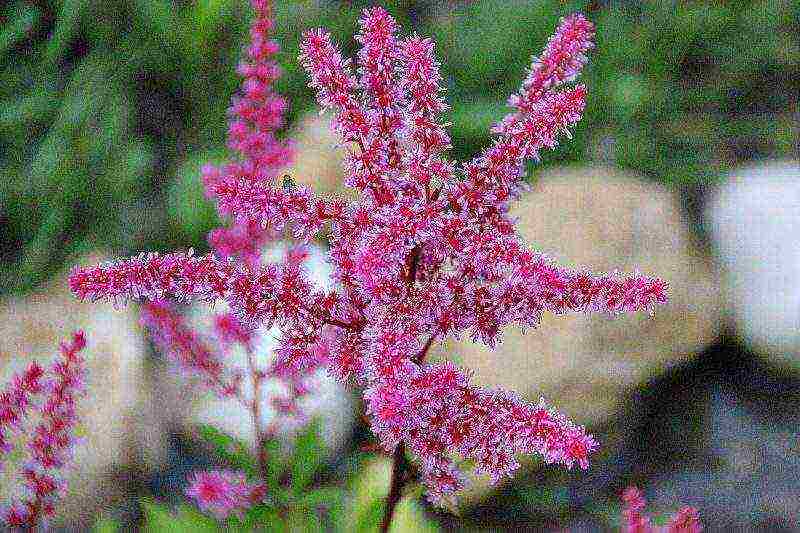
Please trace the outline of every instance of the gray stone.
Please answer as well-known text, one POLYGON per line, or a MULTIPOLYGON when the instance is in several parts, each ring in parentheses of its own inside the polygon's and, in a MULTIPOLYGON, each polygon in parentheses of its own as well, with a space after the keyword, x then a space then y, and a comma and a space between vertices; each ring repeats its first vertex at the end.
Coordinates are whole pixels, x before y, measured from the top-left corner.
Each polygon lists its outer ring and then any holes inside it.
POLYGON ((800 366, 800 255, 800 164, 796 161, 771 161, 740 168, 732 172, 729 178, 711 194, 706 207, 707 227, 717 252, 723 273, 724 296, 737 332, 748 344, 777 363, 800 366))

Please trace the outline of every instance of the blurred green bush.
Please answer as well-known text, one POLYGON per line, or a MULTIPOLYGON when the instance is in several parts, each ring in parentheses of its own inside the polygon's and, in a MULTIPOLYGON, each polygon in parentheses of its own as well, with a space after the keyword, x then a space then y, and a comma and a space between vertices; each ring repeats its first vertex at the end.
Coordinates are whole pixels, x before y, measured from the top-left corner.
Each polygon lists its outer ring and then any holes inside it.
MULTIPOLYGON (((235 71, 249 13, 245 0, 111 0, 64 0, 13 3, 0 10, 0 293, 32 289, 68 259, 86 248, 102 246, 122 253, 191 245, 203 248, 205 232, 216 223, 214 212, 205 202, 196 175, 200 162, 224 157, 225 111, 238 82, 235 71)), ((505 113, 504 100, 519 85, 533 53, 538 53, 560 17, 579 8, 598 24, 598 45, 585 78, 591 89, 587 113, 576 133, 576 140, 545 156, 545 165, 561 161, 604 161, 640 171, 655 180, 678 186, 706 183, 740 160, 797 153, 800 81, 800 4, 795 0, 705 2, 514 0, 452 1, 397 0, 384 3, 404 24, 436 39, 447 85, 455 155, 464 159, 486 144, 488 127, 505 113)), ((279 59, 286 71, 277 88, 291 99, 290 121, 315 106, 296 60, 301 30, 322 25, 330 29, 349 54, 355 47, 351 36, 364 1, 277 1, 277 37, 283 48, 279 59)))

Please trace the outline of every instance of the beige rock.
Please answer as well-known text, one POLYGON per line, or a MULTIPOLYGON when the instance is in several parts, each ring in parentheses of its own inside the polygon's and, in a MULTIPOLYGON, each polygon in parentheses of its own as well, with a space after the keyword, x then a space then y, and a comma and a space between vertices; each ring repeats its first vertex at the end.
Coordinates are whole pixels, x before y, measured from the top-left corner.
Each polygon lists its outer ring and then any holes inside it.
POLYGON ((299 121, 293 137, 296 141, 296 154, 295 161, 286 171, 297 183, 311 186, 319 195, 329 195, 334 194, 354 197, 353 191, 344 186, 342 165, 346 150, 339 137, 330 127, 331 118, 329 114, 308 113, 299 121))
MULTIPOLYGON (((114 504, 124 497, 125 483, 119 479, 137 468, 153 469, 165 461, 165 429, 153 406, 152 389, 147 368, 145 344, 135 311, 130 307, 115 309, 109 304, 79 302, 68 292, 65 272, 39 292, 25 297, 6 300, 0 303, 0 381, 5 384, 13 373, 23 368, 34 358, 44 365, 49 364, 57 352, 60 340, 67 339, 74 329, 84 329, 87 339, 87 347, 83 353, 87 362, 87 395, 79 404, 80 425, 78 431, 83 440, 75 449, 73 466, 68 471, 69 488, 61 504, 56 522, 74 527, 86 527, 93 524, 102 509, 114 504)), ((83 259, 82 264, 96 264, 105 258, 95 256, 83 259)))
POLYGON ((564 168, 543 172, 533 189, 513 210, 525 240, 563 265, 575 268, 586 267, 595 272, 643 272, 669 281, 669 303, 657 309, 654 317, 641 313, 613 318, 603 315, 544 316, 541 326, 522 335, 518 329, 506 330, 502 343, 495 351, 468 341, 450 342, 445 350, 475 372, 476 383, 515 390, 534 399, 540 396, 581 425, 598 424, 615 412, 625 392, 671 366, 687 360, 718 337, 721 327, 721 306, 717 272, 691 238, 675 196, 663 188, 609 168, 564 168))

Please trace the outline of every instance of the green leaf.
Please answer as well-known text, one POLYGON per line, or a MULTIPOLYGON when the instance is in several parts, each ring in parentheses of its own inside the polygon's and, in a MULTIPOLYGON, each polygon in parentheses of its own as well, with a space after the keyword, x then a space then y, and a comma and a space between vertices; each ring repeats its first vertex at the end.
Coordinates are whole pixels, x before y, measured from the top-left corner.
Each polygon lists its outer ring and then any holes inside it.
POLYGON ((172 513, 166 506, 147 499, 142 499, 141 503, 145 517, 145 532, 186 531, 205 533, 216 533, 221 531, 219 524, 212 518, 205 515, 190 505, 184 504, 180 505, 176 513, 172 513))
POLYGON ((181 504, 178 508, 178 518, 190 531, 204 533, 202 532, 212 533, 220 530, 218 523, 212 518, 202 513, 193 506, 186 504, 181 504))
POLYGON ((297 493, 303 490, 309 483, 320 466, 323 455, 324 448, 319 437, 319 425, 317 421, 312 421, 303 432, 299 434, 295 442, 295 447, 291 465, 292 480, 291 481, 292 490, 297 493))
POLYGON ((285 465, 283 459, 283 452, 281 444, 277 440, 269 439, 264 443, 264 447, 267 458, 267 477, 266 481, 270 493, 274 495, 280 484, 280 479, 285 470, 285 465))
POLYGON ((345 492, 341 487, 323 487, 307 491, 296 503, 301 507, 306 508, 310 514, 316 514, 321 508, 325 510, 328 516, 331 527, 335 530, 341 530, 343 525, 343 519, 345 492))
POLYGON ((151 500, 143 499, 141 503, 145 518, 145 523, 144 532, 158 533, 166 531, 174 531, 179 530, 180 523, 178 519, 172 515, 164 505, 157 503, 151 500))
POLYGON ((341 505, 345 494, 344 489, 337 487, 322 487, 310 490, 301 497, 298 501, 299 504, 306 506, 310 508, 323 507, 329 508, 335 506, 341 505))
POLYGON ((369 506, 364 509, 358 517, 355 528, 356 533, 371 533, 377 530, 379 527, 385 511, 385 503, 384 498, 379 498, 371 502, 369 506))
POLYGON ((280 516, 277 510, 273 507, 267 504, 263 504, 252 508, 246 514, 242 526, 247 530, 251 531, 255 530, 266 531, 277 533, 282 533, 288 530, 284 521, 280 516))
POLYGON ((204 424, 199 426, 198 430, 201 438, 211 446, 214 453, 224 460, 228 462, 234 467, 242 470, 250 476, 256 476, 258 470, 256 461, 250 453, 247 446, 242 442, 222 432, 213 426, 204 424))
POLYGON ((92 533, 115 533, 120 530, 120 525, 118 521, 112 518, 104 517, 106 518, 100 518, 94 525, 92 529, 92 533))
POLYGON ((310 513, 305 510, 295 508, 290 511, 287 521, 291 531, 301 533, 323 533, 325 530, 321 521, 316 513, 310 513))

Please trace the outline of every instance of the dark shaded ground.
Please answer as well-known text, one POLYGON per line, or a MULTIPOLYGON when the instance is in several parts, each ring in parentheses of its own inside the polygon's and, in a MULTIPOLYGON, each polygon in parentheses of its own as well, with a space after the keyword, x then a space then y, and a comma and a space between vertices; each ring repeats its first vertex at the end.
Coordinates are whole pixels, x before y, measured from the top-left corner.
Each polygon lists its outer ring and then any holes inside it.
POLYGON ((681 503, 699 507, 706 531, 800 531, 798 491, 800 476, 800 437, 798 431, 800 396, 800 380, 796 374, 769 365, 727 335, 692 362, 673 369, 647 383, 630 396, 617 419, 597 432, 606 451, 587 473, 561 473, 545 469, 517 481, 459 520, 442 517, 446 530, 538 531, 565 528, 569 531, 602 531, 613 527, 619 512, 618 496, 629 483, 643 488, 654 513, 673 511, 681 503))

